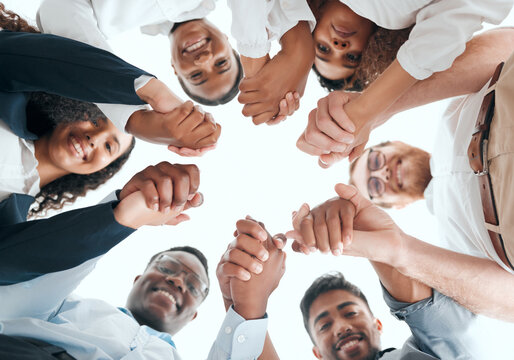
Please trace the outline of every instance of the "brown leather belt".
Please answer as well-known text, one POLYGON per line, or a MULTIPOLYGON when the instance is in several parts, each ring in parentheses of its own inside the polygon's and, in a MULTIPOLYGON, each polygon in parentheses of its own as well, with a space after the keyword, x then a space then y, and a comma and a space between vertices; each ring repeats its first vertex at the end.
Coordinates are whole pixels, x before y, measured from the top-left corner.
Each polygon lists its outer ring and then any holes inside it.
MULTIPOLYGON (((470 166, 478 177, 480 189, 480 193, 485 222, 498 227, 499 223, 488 166, 488 142, 490 126, 494 113, 494 89, 484 97, 477 119, 471 141, 468 148, 468 155, 470 166)), ((496 252, 504 264, 514 269, 514 267, 506 254, 502 235, 488 229, 489 236, 496 252)), ((497 81, 504 63, 500 63, 497 67, 493 76, 490 82, 489 87, 493 86, 497 81)))

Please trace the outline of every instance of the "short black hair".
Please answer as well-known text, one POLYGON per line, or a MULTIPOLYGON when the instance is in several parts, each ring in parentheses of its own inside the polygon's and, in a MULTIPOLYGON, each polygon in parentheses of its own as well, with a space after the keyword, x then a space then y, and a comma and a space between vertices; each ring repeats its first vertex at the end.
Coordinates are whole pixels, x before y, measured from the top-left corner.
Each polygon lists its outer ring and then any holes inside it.
POLYGON ((215 106, 225 104, 231 101, 239 92, 239 85, 242 79, 244 74, 242 64, 239 56, 235 50, 233 50, 234 57, 235 57, 238 68, 238 73, 234 84, 231 89, 220 97, 212 100, 192 94, 186 86, 180 77, 178 77, 179 82, 183 90, 187 95, 191 99, 203 105, 211 106, 215 106))
POLYGON ((371 313, 367 299, 360 289, 352 283, 346 280, 343 274, 339 272, 330 272, 317 278, 306 291, 301 301, 300 306, 303 318, 305 328, 307 331, 314 345, 316 345, 309 328, 309 313, 313 302, 321 295, 333 290, 344 290, 361 299, 367 306, 371 313))
POLYGON ((177 246, 160 252, 153 255, 150 259, 147 265, 147 267, 160 255, 166 252, 170 252, 181 251, 189 253, 197 257, 203 266, 207 275, 208 285, 210 287, 210 283, 208 269, 208 264, 207 260, 205 256, 201 251, 196 248, 189 246, 177 246))

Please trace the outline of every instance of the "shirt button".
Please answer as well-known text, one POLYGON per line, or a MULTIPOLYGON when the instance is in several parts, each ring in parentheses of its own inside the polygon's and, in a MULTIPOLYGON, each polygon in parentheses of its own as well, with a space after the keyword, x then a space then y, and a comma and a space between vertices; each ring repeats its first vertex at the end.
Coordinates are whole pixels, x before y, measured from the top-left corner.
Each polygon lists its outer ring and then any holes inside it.
POLYGON ((224 330, 226 334, 230 334, 232 332, 232 328, 229 326, 227 326, 224 330))
POLYGON ((245 342, 246 339, 244 335, 239 335, 237 339, 238 342, 241 343, 245 342))

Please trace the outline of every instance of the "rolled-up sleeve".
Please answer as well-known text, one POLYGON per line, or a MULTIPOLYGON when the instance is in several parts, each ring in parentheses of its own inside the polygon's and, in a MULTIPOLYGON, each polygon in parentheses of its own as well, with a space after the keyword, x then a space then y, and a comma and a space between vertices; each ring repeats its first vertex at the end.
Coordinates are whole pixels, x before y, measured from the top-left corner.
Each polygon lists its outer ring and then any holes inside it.
POLYGON ((300 0, 227 0, 228 4, 232 12, 232 23, 231 32, 237 43, 237 49, 241 55, 253 58, 263 57, 270 51, 271 41, 280 38, 300 21, 308 21, 312 32, 315 26, 315 19, 306 1, 300 0))
POLYGON ((400 320, 405 321, 410 328, 417 346, 423 352, 441 359, 461 359, 473 358, 475 344, 477 340, 471 333, 472 326, 476 320, 476 315, 459 305, 452 299, 434 290, 432 296, 415 303, 405 303, 394 299, 383 286, 382 288, 385 302, 389 307, 393 316, 400 320))
POLYGON ((267 328, 267 316, 261 319, 251 320, 246 320, 230 307, 227 313, 224 321, 219 331, 217 338, 210 351, 208 359, 213 360, 229 359, 234 360, 251 360, 255 359, 261 354, 264 344, 267 328))
POLYGON ((455 0, 449 1, 439 0, 432 2, 419 10, 416 16, 416 22, 410 34, 409 38, 398 51, 397 59, 404 70, 416 79, 421 80, 429 77, 435 72, 443 71, 449 68, 457 57, 464 52, 467 43, 476 31, 482 29, 482 22, 498 24, 507 16, 512 6, 512 0, 455 0))

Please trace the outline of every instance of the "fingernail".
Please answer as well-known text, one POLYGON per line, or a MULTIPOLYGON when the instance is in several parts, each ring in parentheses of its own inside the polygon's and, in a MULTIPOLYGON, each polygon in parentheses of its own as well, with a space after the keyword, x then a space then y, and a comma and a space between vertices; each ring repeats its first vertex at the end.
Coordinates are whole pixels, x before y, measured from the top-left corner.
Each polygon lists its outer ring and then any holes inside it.
POLYGON ((338 256, 342 255, 341 254, 341 250, 339 249, 336 249, 332 250, 333 255, 338 256))
POLYGON ((267 233, 265 232, 261 232, 263 231, 259 232, 259 236, 263 241, 267 240, 268 236, 267 238, 267 233))
POLYGON ((275 238, 275 240, 278 245, 278 246, 282 247, 284 245, 283 240, 279 238, 275 238))
POLYGON ((351 237, 348 235, 345 236, 345 241, 346 245, 352 244, 351 243, 351 237))
POLYGON ((267 252, 265 252, 261 257, 262 260, 264 261, 268 260, 269 256, 269 253, 267 252))
POLYGON ((248 280, 252 277, 251 276, 248 272, 244 272, 242 275, 242 276, 244 280, 248 280))
POLYGON ((175 212, 181 212, 183 209, 184 205, 179 205, 181 206, 174 206, 172 207, 175 212))
POLYGON ((170 207, 168 206, 164 208, 164 213, 167 214, 170 212, 170 207))
POLYGON ((256 273, 258 274, 262 272, 263 268, 261 264, 258 264, 254 265, 255 274, 256 273))
POLYGON ((319 158, 319 162, 326 166, 328 165, 328 163, 324 161, 323 160, 320 156, 319 158))
POLYGON ((297 99, 301 98, 300 97, 299 93, 294 93, 294 97, 297 99))
POLYGON ((286 98, 290 101, 294 100, 293 99, 293 95, 291 93, 287 93, 286 96, 286 98))
POLYGON ((157 204, 153 204, 152 206, 152 210, 154 211, 158 211, 159 209, 159 204, 155 203, 157 204))
POLYGON ((311 252, 315 252, 316 251, 316 247, 309 247, 309 251, 311 252))

